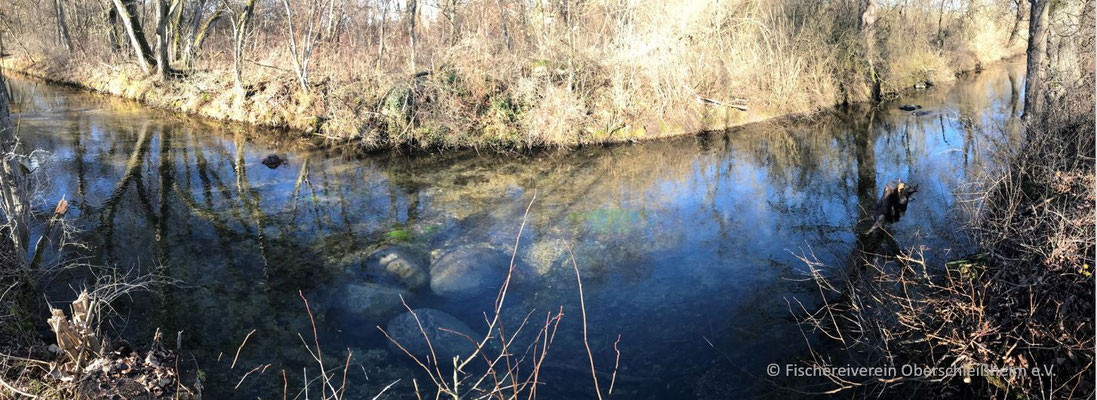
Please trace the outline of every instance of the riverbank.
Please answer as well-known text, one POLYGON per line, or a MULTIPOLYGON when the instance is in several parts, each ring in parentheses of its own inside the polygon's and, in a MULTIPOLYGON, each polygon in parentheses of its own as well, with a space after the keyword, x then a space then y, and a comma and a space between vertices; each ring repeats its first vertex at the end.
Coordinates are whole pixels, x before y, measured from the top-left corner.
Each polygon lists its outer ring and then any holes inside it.
POLYGON ((211 35, 193 57, 178 55, 166 80, 143 69, 128 47, 84 38, 75 51, 32 34, 16 35, 2 66, 23 74, 135 100, 154 107, 215 119, 287 130, 371 149, 398 147, 435 148, 538 148, 641 141, 733 127, 787 115, 806 114, 838 105, 890 98, 905 90, 949 83, 958 75, 1023 52, 1024 37, 1009 8, 1001 5, 963 12, 925 7, 887 6, 879 10, 872 28, 864 28, 846 3, 821 6, 807 2, 777 5, 702 3, 663 13, 634 13, 611 29, 594 17, 569 22, 573 27, 539 26, 535 16, 547 19, 546 10, 501 10, 523 16, 524 33, 505 40, 487 30, 439 41, 427 34, 409 48, 381 31, 379 41, 362 43, 349 36, 328 38, 306 57, 288 50, 278 23, 265 22, 240 56, 221 50, 233 46, 231 37, 211 35), (303 79, 298 64, 310 62, 311 76, 303 79), (811 22, 798 17, 805 13, 817 15, 811 22), (234 77, 239 56, 240 88, 234 77), (921 20, 937 21, 932 28, 921 20))
MULTIPOLYGON (((776 118, 806 114, 841 105, 841 102, 813 102, 797 107, 783 107, 770 105, 741 109, 700 101, 660 117, 641 117, 613 126, 580 128, 576 131, 557 132, 545 140, 528 140, 516 126, 518 115, 504 115, 525 108, 518 105, 497 104, 489 98, 483 99, 491 104, 488 110, 468 116, 471 124, 481 127, 480 134, 470 133, 456 138, 432 135, 448 123, 440 119, 409 119, 393 126, 363 128, 372 124, 385 124, 374 120, 379 116, 385 119, 401 118, 402 112, 396 104, 416 101, 392 97, 399 88, 388 88, 374 111, 349 106, 344 99, 316 96, 298 91, 291 80, 276 78, 254 84, 242 95, 238 94, 224 72, 212 71, 191 71, 165 82, 144 74, 134 66, 100 67, 64 60, 21 56, 2 62, 5 69, 52 83, 61 84, 136 101, 155 108, 222 121, 239 122, 261 127, 286 130, 298 135, 316 137, 361 145, 366 151, 399 146, 458 148, 500 147, 506 148, 553 147, 642 141, 726 129, 776 118)), ((893 97, 903 91, 950 84, 961 74, 980 71, 986 65, 982 60, 959 67, 924 72, 933 79, 920 80, 909 77, 916 84, 888 92, 893 97)), ((362 92, 346 93, 351 96, 377 97, 376 89, 364 88, 360 82, 344 82, 339 85, 361 88, 362 92)), ((1021 54, 1017 53, 991 59, 986 62, 997 62, 1021 54)), ((420 85, 434 84, 429 77, 416 81, 420 85)), ((613 113, 620 110, 598 109, 597 114, 613 113)), ((548 119, 567 118, 562 115, 548 115, 548 119)), ((423 110, 432 115, 438 110, 423 110)))

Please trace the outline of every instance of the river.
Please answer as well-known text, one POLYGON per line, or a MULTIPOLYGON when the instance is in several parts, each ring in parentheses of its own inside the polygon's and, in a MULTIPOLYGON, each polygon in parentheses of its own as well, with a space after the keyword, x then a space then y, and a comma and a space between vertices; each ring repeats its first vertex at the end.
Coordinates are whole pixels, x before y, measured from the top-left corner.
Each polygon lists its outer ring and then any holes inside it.
MULTIPOLYGON (((300 294, 309 299, 328 369, 340 369, 350 351, 346 398, 371 398, 387 386, 390 398, 414 398, 412 379, 421 387, 431 386, 430 378, 377 330, 404 310, 384 301, 365 312, 349 312, 347 285, 367 281, 381 288, 395 285, 353 272, 372 250, 396 245, 427 263, 453 249, 475 247, 509 255, 522 228, 516 256, 523 269, 508 291, 501 320, 508 334, 531 317, 514 342, 524 353, 550 313, 564 312, 540 377, 542 398, 594 398, 574 269, 568 255, 571 248, 582 279, 590 347, 604 392, 620 351, 614 398, 785 398, 810 389, 793 379, 766 378, 766 365, 797 363, 822 339, 801 331, 793 316, 798 300, 810 308, 819 298, 800 256, 815 257, 829 268, 850 268, 865 214, 888 181, 899 178, 920 186, 905 218, 891 227, 894 248, 921 248, 932 262, 965 255, 970 241, 958 229, 970 183, 992 166, 988 152, 1014 139, 1004 128, 1018 112, 1023 66, 1011 62, 959 80, 958 84, 911 93, 874 109, 854 107, 793 120, 765 122, 726 131, 639 144, 502 154, 466 151, 361 155, 338 147, 324 148, 274 132, 174 115, 121 100, 16 77, 10 78, 14 112, 24 147, 40 150, 32 167, 40 190, 35 207, 46 211, 63 195, 72 203, 68 217, 85 248, 68 251, 89 264, 136 272, 156 270, 177 283, 124 301, 104 330, 144 346, 157 326, 172 339, 182 330, 182 348, 204 372, 203 393, 209 398, 281 398, 286 371, 290 398, 300 394, 305 367, 311 379, 320 373, 307 348, 313 346, 312 327, 300 294), (286 160, 275 169, 261 163, 270 153, 286 160), (922 105, 917 114, 897 109, 906 103, 922 105)), ((464 322, 472 335, 483 335, 500 282, 472 297, 443 297, 426 285, 398 289, 410 307, 438 309, 464 322)), ((58 305, 89 279, 87 274, 67 273, 52 279, 48 299, 58 305)), ((314 382, 309 398, 320 397, 314 382)))

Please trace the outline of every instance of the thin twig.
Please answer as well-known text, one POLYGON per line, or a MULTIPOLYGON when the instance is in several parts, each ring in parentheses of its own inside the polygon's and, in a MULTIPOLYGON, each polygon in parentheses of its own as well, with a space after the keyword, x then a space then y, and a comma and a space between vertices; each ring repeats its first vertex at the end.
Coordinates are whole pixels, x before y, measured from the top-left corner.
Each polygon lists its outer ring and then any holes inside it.
POLYGON ((234 369, 236 363, 240 353, 242 349, 246 344, 251 335, 256 332, 256 329, 252 329, 246 336, 242 342, 239 346, 236 352, 232 363, 229 369, 234 369))
POLYGON ((580 273, 571 247, 569 242, 565 244, 568 251, 570 260, 573 266, 574 271, 576 275, 581 309, 582 325, 583 343, 587 352, 595 390, 598 399, 601 400, 602 396, 599 385, 595 368, 592 352, 589 345, 587 329, 587 319, 580 273))

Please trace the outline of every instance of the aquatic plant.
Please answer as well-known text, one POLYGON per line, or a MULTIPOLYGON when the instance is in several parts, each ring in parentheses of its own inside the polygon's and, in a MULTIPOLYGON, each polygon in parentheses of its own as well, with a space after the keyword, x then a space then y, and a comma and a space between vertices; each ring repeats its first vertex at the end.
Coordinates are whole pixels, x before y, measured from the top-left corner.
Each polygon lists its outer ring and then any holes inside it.
POLYGON ((410 241, 412 237, 411 232, 407 229, 394 229, 396 230, 389 231, 386 235, 389 239, 394 241, 403 242, 410 241))

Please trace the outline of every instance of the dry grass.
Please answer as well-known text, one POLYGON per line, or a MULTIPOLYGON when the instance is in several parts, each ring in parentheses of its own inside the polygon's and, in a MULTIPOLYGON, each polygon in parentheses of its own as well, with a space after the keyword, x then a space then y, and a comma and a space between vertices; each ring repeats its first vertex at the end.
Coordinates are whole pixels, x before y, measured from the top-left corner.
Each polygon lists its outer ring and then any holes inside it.
MULTIPOLYGON (((1090 398, 1094 392, 1095 299, 1093 270, 1097 257, 1095 158, 1093 37, 1082 36, 1077 47, 1090 55, 1072 59, 1068 70, 1052 70, 1053 80, 1073 89, 1052 96, 1048 114, 1030 117, 1023 127, 1025 139, 995 154, 999 167, 976 185, 983 190, 972 199, 967 228, 980 248, 978 253, 941 265, 929 265, 916 248, 892 257, 868 255, 849 269, 822 269, 813 257, 804 257, 820 290, 823 306, 814 310, 797 303, 796 313, 805 328, 837 341, 844 357, 852 358, 854 364, 877 367, 909 364, 966 370, 985 368, 1024 372, 995 376, 899 377, 895 379, 854 379, 830 375, 826 390, 877 393, 900 384, 939 395, 970 395, 1001 398, 1090 398)), ((836 353, 816 347, 808 364, 824 365, 835 361, 836 353)))
MULTIPOLYGON (((406 17, 390 9, 387 22, 380 22, 376 5, 346 4, 340 35, 319 41, 313 55, 309 90, 298 88, 287 46, 284 15, 271 4, 259 2, 259 16, 245 52, 244 80, 249 90, 242 96, 232 90, 231 55, 221 49, 230 47, 227 28, 214 31, 191 67, 171 82, 159 83, 128 61, 131 49, 110 50, 103 39, 107 30, 100 24, 73 25, 79 49, 70 55, 42 30, 25 31, 15 27, 34 21, 50 20, 49 10, 17 8, 0 17, 11 22, 3 34, 14 57, 5 62, 10 68, 167 108, 215 118, 293 129, 372 148, 396 146, 532 147, 641 140, 718 129, 786 114, 809 112, 841 103, 869 100, 871 82, 857 24, 857 1, 688 1, 667 3, 647 0, 543 3, 474 1, 459 4, 453 29, 443 13, 420 14, 415 70, 411 70, 406 17), (697 102, 700 97, 725 102, 747 99, 748 112, 697 102), (503 36, 503 18, 510 41, 503 36)), ((895 4, 882 5, 875 32, 883 90, 888 95, 923 83, 947 83, 954 75, 1020 52, 1022 40, 1012 48, 1005 47, 1014 14, 1007 1, 972 1, 966 8, 895 4)), ((91 7, 77 0, 72 7, 91 7)))

